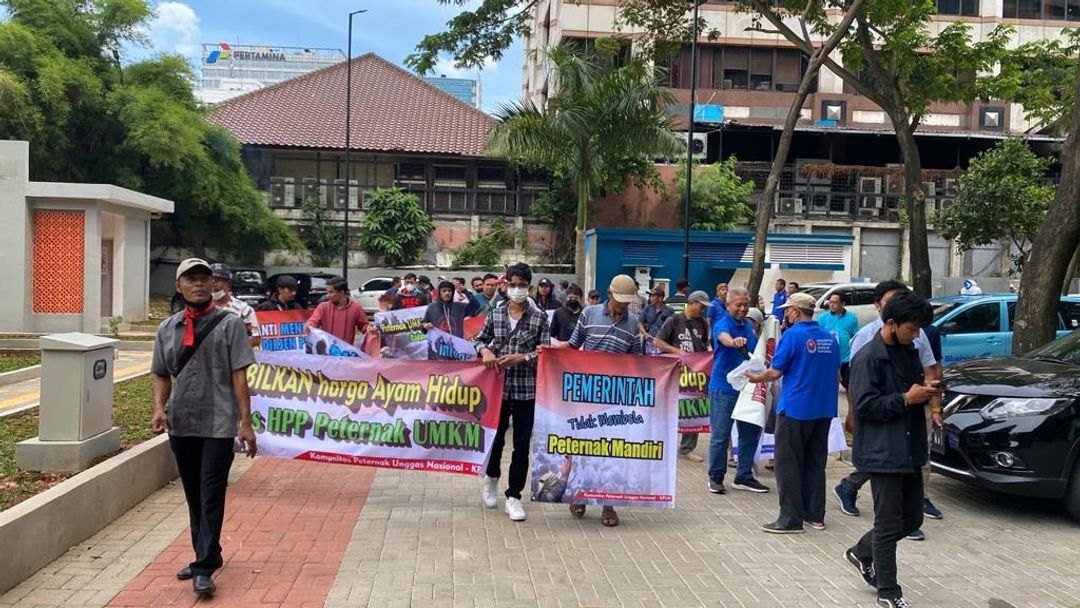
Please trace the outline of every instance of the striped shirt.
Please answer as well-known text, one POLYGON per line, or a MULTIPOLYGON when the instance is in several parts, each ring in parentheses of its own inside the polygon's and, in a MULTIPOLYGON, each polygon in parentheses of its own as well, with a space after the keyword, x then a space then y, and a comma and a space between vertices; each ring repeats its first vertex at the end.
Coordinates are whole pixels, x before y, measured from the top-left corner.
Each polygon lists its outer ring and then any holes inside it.
POLYGON ((584 309, 568 343, 573 347, 588 351, 595 351, 622 354, 643 354, 637 317, 627 313, 618 322, 614 322, 606 303, 589 306, 584 309))

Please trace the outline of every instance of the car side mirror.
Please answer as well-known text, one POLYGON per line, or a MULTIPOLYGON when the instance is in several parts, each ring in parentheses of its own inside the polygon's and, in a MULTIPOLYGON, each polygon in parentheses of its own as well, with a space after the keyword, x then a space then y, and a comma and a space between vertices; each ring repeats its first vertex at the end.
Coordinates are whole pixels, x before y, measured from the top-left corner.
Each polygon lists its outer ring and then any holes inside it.
POLYGON ((825 301, 821 303, 820 307, 822 310, 826 310, 829 309, 829 305, 828 301, 825 301))
POLYGON ((959 326, 956 322, 946 322, 941 326, 940 331, 941 335, 954 333, 958 330, 959 326))

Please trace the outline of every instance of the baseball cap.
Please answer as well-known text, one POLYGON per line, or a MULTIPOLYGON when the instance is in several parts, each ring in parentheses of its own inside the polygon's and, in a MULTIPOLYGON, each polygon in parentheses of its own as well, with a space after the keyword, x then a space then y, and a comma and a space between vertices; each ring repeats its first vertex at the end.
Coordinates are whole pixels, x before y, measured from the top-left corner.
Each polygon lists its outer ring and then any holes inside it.
POLYGON ((220 263, 216 263, 209 266, 212 272, 212 276, 216 278, 221 278, 231 280, 232 276, 231 269, 227 265, 220 263))
POLYGON ((651 295, 658 295, 663 297, 667 296, 665 290, 661 287, 657 286, 647 292, 651 295))
POLYGON ((298 283, 296 279, 290 275, 282 275, 277 278, 276 283, 276 288, 285 288, 294 290, 298 290, 298 283))
POLYGON ((503 284, 507 283, 507 278, 505 274, 504 274, 499 277, 498 276, 497 283, 499 284, 503 284))
POLYGON ((600 292, 595 289, 591 289, 588 294, 588 298, 600 298, 601 296, 600 292))
POLYGON ((539 282, 538 281, 538 286, 542 286, 545 285, 553 287, 554 285, 551 280, 545 277, 546 278, 541 278, 539 282))
POLYGON ((816 309, 816 302, 813 296, 806 293, 798 292, 789 296, 786 304, 782 305, 780 309, 791 308, 798 308, 803 310, 812 311, 816 309))
POLYGON ((195 269, 202 269, 209 273, 212 272, 209 263, 202 259, 198 258, 189 258, 180 262, 176 272, 176 278, 178 279, 183 275, 195 269))
POLYGON ((708 295, 703 291, 699 290, 691 293, 688 297, 688 302, 695 302, 707 305, 709 305, 711 302, 708 295))
POLYGON ((764 323, 764 316, 760 309, 752 307, 748 309, 746 317, 755 321, 760 325, 764 323))
POLYGON ((612 298, 616 301, 622 303, 630 303, 636 301, 638 297, 637 292, 637 285, 633 278, 625 274, 615 275, 610 284, 609 288, 612 298))

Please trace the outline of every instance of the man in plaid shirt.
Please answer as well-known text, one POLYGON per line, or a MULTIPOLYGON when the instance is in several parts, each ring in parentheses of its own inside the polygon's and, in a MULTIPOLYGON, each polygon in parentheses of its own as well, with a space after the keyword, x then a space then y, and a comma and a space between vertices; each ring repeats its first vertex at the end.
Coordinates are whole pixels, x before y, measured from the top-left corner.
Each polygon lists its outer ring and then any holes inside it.
POLYGON ((502 452, 511 417, 514 421, 513 442, 505 509, 511 521, 525 521, 526 515, 521 499, 521 492, 524 487, 529 465, 529 446, 533 425, 535 405, 537 347, 551 345, 547 314, 529 304, 529 287, 532 277, 531 269, 526 263, 516 263, 509 268, 506 275, 508 283, 508 302, 489 311, 483 328, 476 337, 477 351, 486 367, 505 369, 503 397, 499 426, 494 438, 481 497, 486 508, 497 507, 497 491, 502 452))

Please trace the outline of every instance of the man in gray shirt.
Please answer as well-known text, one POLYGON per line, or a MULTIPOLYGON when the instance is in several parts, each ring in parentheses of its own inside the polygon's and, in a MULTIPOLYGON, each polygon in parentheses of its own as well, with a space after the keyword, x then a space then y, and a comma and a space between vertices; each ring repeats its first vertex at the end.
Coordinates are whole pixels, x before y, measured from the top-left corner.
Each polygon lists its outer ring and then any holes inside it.
POLYGON ((178 266, 175 285, 185 304, 184 308, 161 324, 156 333, 151 369, 154 379, 154 411, 150 425, 156 434, 167 430, 188 505, 194 560, 176 574, 179 580, 193 579, 193 590, 200 596, 211 596, 216 589, 210 575, 222 565, 220 540, 228 475, 233 459, 234 437, 239 439, 249 457, 254 457, 257 451, 256 438, 252 427, 246 369, 256 362, 243 321, 237 316, 214 306, 211 297, 211 268, 203 259, 189 258, 178 266))

